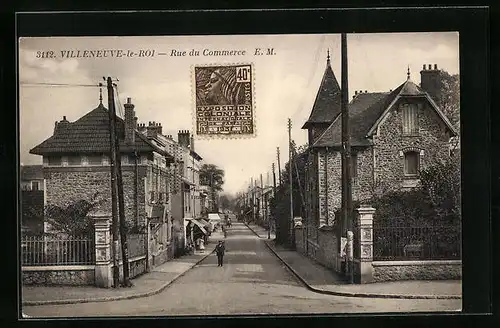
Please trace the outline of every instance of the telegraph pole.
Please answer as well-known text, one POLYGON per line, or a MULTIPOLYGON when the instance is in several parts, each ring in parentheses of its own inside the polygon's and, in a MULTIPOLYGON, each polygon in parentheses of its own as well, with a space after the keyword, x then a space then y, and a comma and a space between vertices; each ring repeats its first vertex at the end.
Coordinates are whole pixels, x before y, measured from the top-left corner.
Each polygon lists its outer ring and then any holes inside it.
POLYGON ((110 131, 110 158, 109 156, 111 179, 111 197, 112 219, 113 254, 113 288, 119 288, 119 263, 117 257, 119 253, 118 241, 119 227, 117 201, 117 177, 116 156, 116 140, 115 135, 116 133, 115 126, 116 117, 112 110, 114 107, 114 96, 112 82, 110 76, 107 79, 108 103, 109 129, 110 131))
POLYGON ((263 181, 263 177, 261 173, 260 176, 260 191, 261 189, 260 196, 260 211, 262 214, 262 219, 265 220, 264 213, 265 213, 264 202, 264 196, 263 181))
MULTIPOLYGON (((275 167, 275 163, 272 163, 272 167, 273 183, 273 191, 274 207, 276 204, 276 182, 275 167)), ((273 217, 273 225, 275 228, 275 222, 276 220, 274 216, 273 217)), ((271 231, 271 226, 270 229, 271 231)), ((276 230, 275 233, 276 235, 276 230)))
MULTIPOLYGON (((115 154, 115 162, 117 174, 118 207, 119 219, 119 229, 121 245, 122 256, 123 270, 123 285, 128 287, 131 286, 129 278, 128 253, 126 223, 125 216, 124 201, 123 182, 121 164, 121 156, 119 144, 119 138, 116 132, 116 119, 114 120, 115 128, 115 145, 116 149, 115 154)), ((116 111, 114 100, 109 110, 115 118, 116 116, 116 111)), ((111 77, 108 77, 108 86, 111 81, 111 77)), ((111 93, 114 99, 113 89, 111 89, 111 93)), ((112 87, 117 85, 112 85, 112 87)))
POLYGON ((343 204, 343 220, 344 224, 343 233, 346 238, 347 243, 346 252, 346 272, 349 277, 350 283, 353 283, 353 251, 352 234, 353 230, 352 223, 352 211, 353 213, 352 202, 351 157, 350 134, 349 119, 348 104, 349 100, 348 95, 348 71, 347 48, 347 37, 346 33, 341 33, 341 85, 342 83, 341 92, 342 127, 342 141, 343 145, 342 149, 343 157, 342 156, 343 180, 342 187, 343 191, 342 196, 343 204))
POLYGON ((293 158, 292 145, 291 136, 292 122, 290 118, 288 120, 288 127, 289 149, 289 182, 290 204, 290 224, 289 222, 290 227, 289 232, 290 246, 294 247, 293 246, 294 244, 293 235, 293 228, 294 230, 293 223, 293 184, 292 165, 293 158))
POLYGON ((277 158, 278 172, 278 176, 280 188, 282 185, 282 181, 280 165, 280 150, 278 146, 277 149, 277 158))

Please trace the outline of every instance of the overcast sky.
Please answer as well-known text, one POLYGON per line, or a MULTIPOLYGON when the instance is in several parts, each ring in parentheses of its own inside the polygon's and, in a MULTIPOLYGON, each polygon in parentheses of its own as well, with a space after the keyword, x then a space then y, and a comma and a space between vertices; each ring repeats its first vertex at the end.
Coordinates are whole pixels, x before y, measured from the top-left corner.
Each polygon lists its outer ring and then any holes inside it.
MULTIPOLYGON (((225 191, 233 193, 245 189, 252 177, 257 178, 262 173, 266 184, 266 176, 276 158, 276 147, 280 146, 282 167, 287 160, 287 117, 293 121, 292 137, 298 145, 306 144, 306 131, 300 129, 309 116, 326 64, 327 49, 330 49, 332 67, 340 85, 340 35, 336 34, 310 35, 201 36, 29 38, 21 39, 19 55, 20 104, 20 158, 22 164, 41 164, 41 157, 28 154, 29 150, 52 135, 55 122, 65 117, 73 122, 96 107, 100 100, 98 87, 52 87, 24 85, 24 83, 98 84, 103 76, 117 78, 119 97, 122 104, 131 96, 139 123, 153 121, 163 123, 163 133, 176 136, 178 130, 193 130, 192 115, 194 104, 191 73, 193 65, 249 62, 255 65, 256 138, 247 139, 221 140, 195 140, 195 147, 206 163, 213 163, 224 169, 226 174, 225 191), (119 49, 135 51, 142 49, 154 49, 156 53, 163 52, 170 54, 173 48, 180 51, 200 50, 200 56, 173 57, 156 55, 152 58, 61 58, 61 50, 96 50, 100 49, 119 49), (202 56, 203 49, 218 50, 246 50, 246 56, 230 57, 202 56), (274 56, 254 56, 255 48, 274 48, 274 56), (37 51, 53 50, 56 58, 48 59, 36 58, 37 51)), ((458 33, 428 33, 348 34, 349 93, 351 98, 355 90, 384 91, 394 89, 405 81, 409 65, 413 82, 420 83, 420 72, 423 64, 435 64, 452 74, 459 73, 458 33)), ((103 89, 104 100, 108 96, 103 89)))

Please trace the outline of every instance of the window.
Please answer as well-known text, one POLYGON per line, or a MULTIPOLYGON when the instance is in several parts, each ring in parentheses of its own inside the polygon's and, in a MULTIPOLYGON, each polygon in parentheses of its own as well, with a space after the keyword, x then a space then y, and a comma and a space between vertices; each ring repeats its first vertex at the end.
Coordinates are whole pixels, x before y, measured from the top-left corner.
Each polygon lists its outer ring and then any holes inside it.
POLYGON ((49 157, 48 158, 48 164, 51 166, 58 166, 62 165, 62 161, 61 157, 51 156, 49 157))
POLYGON ((127 158, 128 160, 128 164, 134 165, 135 163, 136 158, 135 155, 131 155, 129 154, 127 158))
POLYGON ((71 165, 81 165, 81 157, 79 156, 69 156, 68 159, 68 164, 71 165))
POLYGON ((31 190, 38 191, 39 189, 39 182, 37 181, 32 181, 31 184, 31 190))
POLYGON ((92 156, 88 156, 88 164, 91 165, 101 165, 102 163, 102 156, 98 155, 94 155, 92 156))
POLYGON ((402 106, 403 128, 403 134, 406 135, 413 135, 418 134, 418 108, 417 104, 403 104, 402 106))
POLYGON ((405 176, 415 176, 418 174, 419 166, 419 153, 415 151, 411 151, 404 154, 404 170, 405 176))

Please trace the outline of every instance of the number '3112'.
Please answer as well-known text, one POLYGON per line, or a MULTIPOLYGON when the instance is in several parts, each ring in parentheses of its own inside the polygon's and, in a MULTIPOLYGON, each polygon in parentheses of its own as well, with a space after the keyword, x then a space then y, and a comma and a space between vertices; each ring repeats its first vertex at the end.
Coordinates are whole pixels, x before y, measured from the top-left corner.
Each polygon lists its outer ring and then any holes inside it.
POLYGON ((36 58, 55 58, 55 52, 53 51, 37 51, 36 54, 36 58))

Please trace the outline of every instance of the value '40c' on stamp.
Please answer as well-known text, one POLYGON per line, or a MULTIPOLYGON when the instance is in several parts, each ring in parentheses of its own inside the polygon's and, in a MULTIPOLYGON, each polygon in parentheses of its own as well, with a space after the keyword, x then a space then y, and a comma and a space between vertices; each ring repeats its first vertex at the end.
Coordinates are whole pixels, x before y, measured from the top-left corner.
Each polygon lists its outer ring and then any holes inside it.
POLYGON ((219 65, 199 66, 194 66, 195 110, 195 133, 200 137, 215 137, 219 136, 234 137, 250 137, 255 135, 254 72, 254 68, 253 64, 217 64, 219 65))

